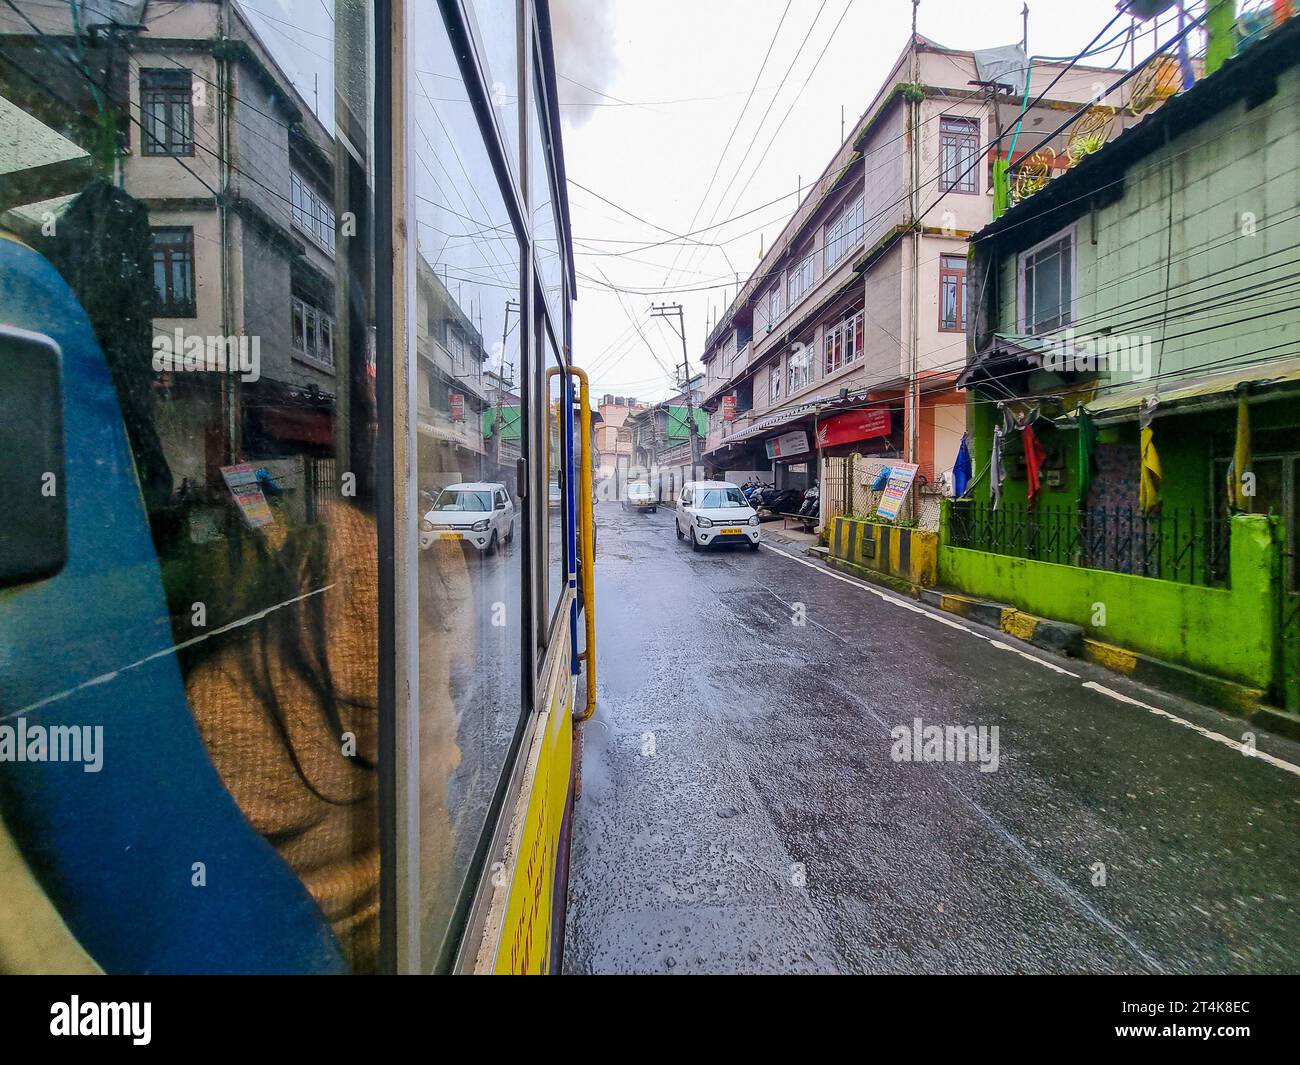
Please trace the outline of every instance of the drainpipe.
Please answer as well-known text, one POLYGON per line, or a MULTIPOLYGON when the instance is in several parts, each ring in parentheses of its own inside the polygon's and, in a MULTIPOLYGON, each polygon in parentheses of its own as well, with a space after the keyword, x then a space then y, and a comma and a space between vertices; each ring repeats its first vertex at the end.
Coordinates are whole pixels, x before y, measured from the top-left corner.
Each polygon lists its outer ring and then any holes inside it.
MULTIPOLYGON (((914 98, 909 101, 909 136, 911 151, 911 216, 912 290, 910 304, 910 315, 908 391, 908 407, 907 462, 916 463, 919 456, 919 316, 918 307, 920 292, 919 267, 920 263, 919 192, 920 151, 919 144, 920 116, 920 99, 914 98)), ((920 0, 913 0, 912 67, 912 85, 920 85, 918 38, 916 32, 916 18, 920 0)), ((919 517, 918 487, 911 492, 911 515, 914 521, 919 517)))

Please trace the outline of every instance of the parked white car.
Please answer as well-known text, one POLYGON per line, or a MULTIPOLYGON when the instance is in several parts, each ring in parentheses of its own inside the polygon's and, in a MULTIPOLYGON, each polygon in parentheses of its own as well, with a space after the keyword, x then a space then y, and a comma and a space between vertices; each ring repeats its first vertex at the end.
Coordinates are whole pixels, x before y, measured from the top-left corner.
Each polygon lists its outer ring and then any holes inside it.
POLYGON ((642 482, 635 482, 627 485, 625 498, 622 502, 622 507, 625 511, 629 510, 657 512, 658 502, 649 484, 642 482))
POLYGON ((488 482, 451 484, 442 490, 421 521, 419 540, 421 549, 428 549, 436 541, 459 541, 489 555, 494 554, 500 543, 510 544, 513 540, 516 516, 514 503, 504 484, 488 482))
POLYGON ((675 527, 678 540, 689 539, 692 549, 698 551, 712 543, 746 543, 751 550, 758 551, 760 534, 759 518, 737 485, 723 481, 699 481, 685 483, 676 504, 675 527))

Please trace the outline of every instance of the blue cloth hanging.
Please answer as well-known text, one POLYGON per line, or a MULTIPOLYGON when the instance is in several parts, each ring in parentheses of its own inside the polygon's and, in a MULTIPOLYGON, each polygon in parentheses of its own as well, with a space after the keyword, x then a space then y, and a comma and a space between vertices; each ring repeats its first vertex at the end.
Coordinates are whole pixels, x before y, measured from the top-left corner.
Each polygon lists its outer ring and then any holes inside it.
POLYGON ((952 473, 953 477, 953 490, 954 498, 962 498, 966 493, 972 477, 972 461, 968 446, 967 434, 963 434, 958 451, 952 473))

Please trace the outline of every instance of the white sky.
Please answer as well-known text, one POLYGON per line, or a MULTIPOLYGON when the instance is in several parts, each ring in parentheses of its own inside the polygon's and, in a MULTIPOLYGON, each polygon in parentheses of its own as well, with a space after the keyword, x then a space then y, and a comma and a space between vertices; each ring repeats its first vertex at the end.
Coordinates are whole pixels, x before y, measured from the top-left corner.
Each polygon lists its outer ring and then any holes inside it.
MULTIPOLYGON (((841 104, 850 131, 905 45, 910 29, 912 0, 814 0, 792 0, 771 55, 702 213, 691 222, 786 6, 786 0, 551 0, 565 125, 564 142, 578 270, 598 283, 581 280, 574 327, 575 362, 592 373, 594 390, 657 400, 674 387, 664 367, 681 366, 681 342, 666 323, 645 319, 652 300, 683 303, 692 371, 698 372, 707 316, 716 318, 734 294, 733 268, 743 280, 758 262, 760 242, 767 248, 794 209, 796 184, 813 182, 841 143, 841 104), (781 196, 785 199, 694 239, 723 242, 723 249, 666 246, 641 251, 638 246, 709 225, 758 207, 781 196), (718 286, 705 291, 619 296, 598 284, 603 275, 614 285, 635 289, 664 287, 669 265, 680 251, 667 287, 718 286), (820 7, 820 17, 780 93, 775 92, 820 7), (592 48, 612 45, 615 60, 604 68, 592 61, 592 48), (638 221, 573 184, 578 182, 646 220, 638 221), (717 201, 749 149, 749 156, 721 206, 717 201), (564 79, 567 75, 606 94, 595 98, 564 79), (630 315, 641 321, 645 340, 631 327, 630 315), (775 103, 760 129, 755 129, 775 94, 775 103), (793 110, 762 154, 793 101, 793 110), (848 7, 833 41, 830 31, 848 7), (574 100, 596 101, 599 106, 576 106, 574 100)), ((948 47, 981 48, 1020 42, 1022 0, 921 0, 917 31, 948 47)), ((1029 33, 1030 54, 1071 56, 1083 48, 1116 12, 1116 0, 1030 0, 1029 33)), ((1138 45, 1138 59, 1151 49, 1149 37, 1138 45)), ((1113 52, 1087 61, 1110 63, 1113 52)))

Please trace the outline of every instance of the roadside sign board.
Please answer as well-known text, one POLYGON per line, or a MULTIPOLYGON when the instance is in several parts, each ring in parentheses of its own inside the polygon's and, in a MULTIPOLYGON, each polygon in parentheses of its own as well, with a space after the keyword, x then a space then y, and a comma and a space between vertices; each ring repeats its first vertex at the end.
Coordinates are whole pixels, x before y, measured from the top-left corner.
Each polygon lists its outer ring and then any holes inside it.
POLYGON ((721 406, 722 417, 725 422, 729 422, 734 421, 736 412, 736 398, 734 394, 730 394, 722 397, 721 406))
POLYGON ((792 431, 766 441, 766 452, 769 460, 789 457, 809 452, 808 434, 804 431, 792 431))
POLYGON ((274 519, 264 494, 257 480, 257 465, 250 463, 244 463, 232 466, 221 467, 221 473, 237 504, 245 521, 250 528, 258 528, 272 523, 274 519))
POLYGON ((915 463, 892 462, 888 480, 877 508, 877 516, 891 521, 896 519, 915 477, 918 467, 915 463))
POLYGON ((460 422, 464 420, 464 394, 456 392, 449 392, 449 399, 450 414, 452 422, 460 422))

